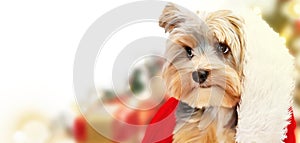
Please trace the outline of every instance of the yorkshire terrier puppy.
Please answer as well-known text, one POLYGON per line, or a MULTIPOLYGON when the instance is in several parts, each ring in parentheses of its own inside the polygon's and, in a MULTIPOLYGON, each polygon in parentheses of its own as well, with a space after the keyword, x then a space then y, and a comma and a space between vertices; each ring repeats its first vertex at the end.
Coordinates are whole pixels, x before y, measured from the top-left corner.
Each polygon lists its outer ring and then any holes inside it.
POLYGON ((242 82, 244 78, 243 67, 245 48, 244 20, 228 10, 222 10, 209 13, 203 13, 198 16, 178 7, 173 4, 169 3, 165 8, 159 19, 159 25, 169 33, 169 39, 167 42, 167 48, 165 54, 167 61, 164 67, 163 73, 163 77, 166 83, 168 94, 178 99, 180 103, 176 110, 176 126, 173 133, 173 142, 191 142, 212 143, 219 142, 228 143, 235 142, 235 137, 237 121, 237 114, 236 107, 240 100, 242 89, 242 82))
POLYGON ((292 142, 294 127, 288 125, 294 121, 291 111, 291 105, 294 83, 294 79, 292 75, 294 71, 294 59, 290 54, 278 35, 260 16, 256 15, 250 10, 244 7, 226 8, 231 10, 222 10, 210 12, 201 12, 197 15, 173 4, 169 3, 164 9, 159 19, 159 24, 169 35, 165 52, 166 61, 163 71, 163 76, 167 89, 167 94, 171 97, 159 110, 147 128, 143 143, 149 143, 160 141, 164 142, 189 143, 193 142, 202 143, 230 143, 234 142, 243 143, 292 142))

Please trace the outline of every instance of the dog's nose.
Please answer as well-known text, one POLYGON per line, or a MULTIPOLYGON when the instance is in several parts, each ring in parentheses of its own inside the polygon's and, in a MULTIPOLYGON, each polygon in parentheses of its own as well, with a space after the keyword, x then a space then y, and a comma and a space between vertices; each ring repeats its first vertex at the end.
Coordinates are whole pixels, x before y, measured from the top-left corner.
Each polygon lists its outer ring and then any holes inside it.
POLYGON ((194 81, 200 84, 204 83, 206 80, 209 74, 209 72, 204 70, 197 70, 199 71, 195 71, 192 73, 192 77, 194 81))

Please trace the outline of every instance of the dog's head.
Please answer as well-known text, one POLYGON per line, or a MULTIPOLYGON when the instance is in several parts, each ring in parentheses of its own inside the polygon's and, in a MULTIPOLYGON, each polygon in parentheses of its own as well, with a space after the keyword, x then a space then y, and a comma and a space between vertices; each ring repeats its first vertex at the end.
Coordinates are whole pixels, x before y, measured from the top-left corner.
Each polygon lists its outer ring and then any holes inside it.
POLYGON ((245 47, 245 40, 243 26, 244 23, 242 19, 235 15, 231 11, 223 10, 207 13, 201 13, 197 15, 187 11, 173 4, 169 3, 165 8, 159 19, 159 25, 165 29, 165 31, 169 33, 169 38, 165 55, 167 60, 163 72, 163 76, 167 85, 169 94, 174 97, 187 103, 191 106, 200 108, 204 106, 213 106, 232 107, 236 105, 239 101, 242 89, 243 73, 243 67, 245 47))

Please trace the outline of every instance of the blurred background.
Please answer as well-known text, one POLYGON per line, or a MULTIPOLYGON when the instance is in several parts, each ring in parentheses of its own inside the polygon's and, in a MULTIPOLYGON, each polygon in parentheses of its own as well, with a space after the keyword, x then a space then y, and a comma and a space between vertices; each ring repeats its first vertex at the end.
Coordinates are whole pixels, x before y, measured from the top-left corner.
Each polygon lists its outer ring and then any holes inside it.
MULTIPOLYGON (((160 71, 163 63, 162 59, 147 59, 140 61, 131 71, 128 78, 124 83, 128 84, 120 95, 116 95, 108 83, 109 78, 96 74, 95 82, 98 93, 86 93, 86 109, 80 111, 77 105, 73 89, 72 77, 74 57, 79 42, 87 29, 98 17, 112 9, 132 1, 116 0, 112 2, 88 1, 53 1, 49 2, 33 1, 0 1, 0 50, 0 67, 0 141, 8 143, 81 143, 110 142, 110 140, 97 133, 80 113, 84 112, 91 123, 103 127, 112 136, 117 138, 123 142, 139 142, 143 135, 144 129, 129 129, 122 124, 115 123, 113 119, 102 116, 96 116, 103 110, 94 94, 98 95, 106 109, 110 110, 114 118, 134 125, 146 125, 165 99, 164 94, 164 85, 160 85, 160 78, 151 82, 151 94, 147 89, 148 83, 151 77, 160 76, 160 71), (125 107, 124 102, 130 102, 137 107, 156 106, 150 110, 136 110, 125 107), (143 97, 148 94, 157 96, 161 100, 143 100, 143 102, 136 102, 135 97, 143 97)), ((298 125, 300 125, 300 43, 300 0, 270 0, 266 2, 259 0, 246 0, 247 6, 267 21, 272 28, 280 34, 282 40, 295 58, 296 71, 294 75, 297 81, 294 97, 294 112, 298 125)), ((147 30, 148 34, 162 36, 164 31, 155 23, 151 25, 158 30, 147 30)), ((188 2, 182 2, 178 0, 173 2, 188 8, 192 5, 196 9, 196 4, 203 0, 188 2)), ((297 128, 297 138, 300 143, 300 128, 297 128)), ((94 70, 101 72, 102 65, 94 70)), ((217 3, 220 1, 212 0, 211 3, 217 3)), ((130 30, 132 36, 135 30, 130 30)))

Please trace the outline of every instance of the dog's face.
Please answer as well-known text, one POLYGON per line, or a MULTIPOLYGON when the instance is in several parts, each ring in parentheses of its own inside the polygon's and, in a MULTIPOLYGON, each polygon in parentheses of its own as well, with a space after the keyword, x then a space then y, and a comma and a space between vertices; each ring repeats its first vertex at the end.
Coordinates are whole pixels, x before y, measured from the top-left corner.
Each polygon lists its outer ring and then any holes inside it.
POLYGON ((167 60, 163 71, 163 75, 170 95, 187 103, 191 106, 201 108, 204 106, 211 106, 234 107, 239 101, 242 89, 243 71, 243 66, 245 46, 245 41, 243 27, 243 20, 235 15, 230 11, 219 11, 203 14, 199 16, 183 10, 173 4, 168 4, 165 8, 159 20, 159 25, 165 29, 165 31, 169 33, 169 38, 165 55, 167 60))

